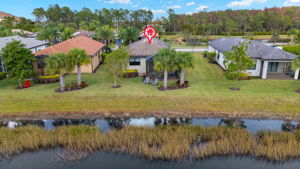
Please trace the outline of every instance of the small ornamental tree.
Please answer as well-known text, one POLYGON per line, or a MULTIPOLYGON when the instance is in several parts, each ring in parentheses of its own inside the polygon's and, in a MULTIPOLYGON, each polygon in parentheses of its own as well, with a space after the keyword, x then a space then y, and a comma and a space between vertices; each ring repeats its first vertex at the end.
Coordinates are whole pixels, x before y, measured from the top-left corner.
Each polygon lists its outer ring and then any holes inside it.
POLYGON ((180 85, 183 86, 185 82, 185 69, 192 68, 194 65, 194 59, 193 55, 189 52, 178 52, 176 58, 177 66, 176 66, 180 71, 180 85))
POLYGON ((77 85, 81 85, 82 82, 81 77, 81 65, 86 65, 90 63, 90 59, 88 55, 85 50, 81 49, 74 48, 68 53, 68 57, 70 60, 70 65, 75 66, 77 67, 78 81, 77 85))
POLYGON ((158 71, 163 71, 164 73, 164 88, 167 89, 168 85, 168 72, 173 70, 177 69, 176 57, 177 57, 176 51, 170 48, 164 48, 160 50, 158 54, 154 55, 153 59, 154 61, 154 69, 158 71))
POLYGON ((36 60, 30 49, 25 48, 25 45, 20 42, 21 41, 16 41, 14 40, 6 45, 2 50, 2 56, 3 62, 8 72, 10 78, 14 78, 18 81, 18 85, 21 89, 22 88, 23 82, 34 75, 32 64, 35 60, 36 60))
POLYGON ((123 70, 126 69, 127 65, 128 65, 128 61, 129 57, 128 53, 124 47, 123 47, 114 51, 106 56, 106 62, 108 66, 109 71, 113 77, 114 79, 114 83, 113 87, 116 88, 120 87, 119 86, 117 83, 118 79, 122 74, 123 70))
POLYGON ((60 75, 60 90, 63 91, 65 90, 64 75, 64 73, 71 71, 74 67, 68 62, 70 62, 67 55, 63 53, 57 53, 50 56, 45 60, 46 66, 46 71, 51 74, 59 73, 60 75))
POLYGON ((224 52, 224 54, 225 58, 223 63, 224 63, 226 71, 226 76, 230 79, 234 81, 234 87, 231 89, 235 90, 238 89, 237 84, 238 78, 248 69, 254 65, 254 64, 251 58, 247 54, 249 42, 247 41, 245 42, 243 42, 236 46, 233 46, 231 51, 224 52))

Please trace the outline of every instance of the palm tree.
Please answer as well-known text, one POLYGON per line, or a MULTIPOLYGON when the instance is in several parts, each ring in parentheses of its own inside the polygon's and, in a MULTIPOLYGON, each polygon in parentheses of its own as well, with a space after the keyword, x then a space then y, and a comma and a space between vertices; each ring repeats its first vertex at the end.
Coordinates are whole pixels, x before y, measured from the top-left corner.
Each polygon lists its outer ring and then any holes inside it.
POLYGON ((57 24, 53 22, 50 22, 46 25, 45 25, 37 35, 37 39, 42 40, 48 40, 51 45, 52 45, 56 43, 59 41, 60 32, 57 24))
POLYGON ((120 37, 126 42, 130 44, 134 41, 136 40, 139 35, 139 31, 136 28, 129 26, 123 29, 121 29, 120 33, 120 37))
POLYGON ((48 73, 52 74, 59 73, 60 75, 60 90, 63 91, 64 91, 65 87, 64 78, 64 73, 68 72, 66 71, 71 71, 71 67, 69 63, 67 55, 63 53, 57 53, 48 57, 45 61, 46 65, 46 69, 48 73))
POLYGON ((168 72, 176 69, 176 51, 170 48, 164 48, 160 50, 158 54, 154 55, 153 59, 154 61, 154 66, 155 70, 159 71, 163 71, 164 73, 164 88, 166 89, 168 85, 167 83, 168 81, 168 72))
POLYGON ((193 55, 191 53, 187 52, 178 52, 176 57, 177 67, 180 71, 180 84, 181 86, 184 85, 185 79, 185 69, 190 68, 192 68, 194 65, 193 59, 194 59, 193 55))
POLYGON ((73 66, 72 67, 76 66, 77 68, 78 80, 77 84, 80 85, 81 85, 82 81, 81 80, 81 65, 85 65, 90 63, 90 59, 88 55, 85 50, 76 48, 73 48, 68 54, 70 61, 71 64, 69 64, 73 66))
POLYGON ((296 58, 295 58, 292 63, 292 70, 297 71, 300 69, 300 56, 296 58))
POLYGON ((106 50, 107 52, 107 48, 109 45, 111 40, 113 40, 114 36, 114 29, 109 26, 110 25, 106 25, 102 27, 101 27, 96 31, 97 33, 96 32, 97 39, 99 39, 105 42, 106 44, 106 50))

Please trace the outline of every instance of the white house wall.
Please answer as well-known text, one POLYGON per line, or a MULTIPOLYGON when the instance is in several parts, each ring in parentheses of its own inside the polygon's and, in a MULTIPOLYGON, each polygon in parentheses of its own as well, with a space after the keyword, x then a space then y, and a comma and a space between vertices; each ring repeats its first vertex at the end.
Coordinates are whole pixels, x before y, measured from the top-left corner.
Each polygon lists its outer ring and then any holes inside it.
MULTIPOLYGON (((224 61, 225 57, 222 52, 220 52, 211 46, 209 46, 208 49, 209 52, 214 52, 216 53, 215 60, 224 70, 225 68, 224 61), (219 53, 219 57, 218 59, 218 55, 219 53)), ((260 76, 261 68, 261 61, 260 59, 256 59, 256 69, 254 70, 248 70, 245 72, 249 74, 249 76, 260 76)))
POLYGON ((141 75, 142 74, 146 74, 146 70, 147 72, 146 67, 146 60, 148 59, 144 58, 140 58, 140 65, 134 65, 130 66, 129 64, 128 69, 129 70, 134 70, 135 69, 139 71, 137 72, 141 75))
POLYGON ((47 48, 47 45, 40 45, 42 46, 39 46, 29 49, 33 52, 31 53, 35 53, 39 51, 47 48))

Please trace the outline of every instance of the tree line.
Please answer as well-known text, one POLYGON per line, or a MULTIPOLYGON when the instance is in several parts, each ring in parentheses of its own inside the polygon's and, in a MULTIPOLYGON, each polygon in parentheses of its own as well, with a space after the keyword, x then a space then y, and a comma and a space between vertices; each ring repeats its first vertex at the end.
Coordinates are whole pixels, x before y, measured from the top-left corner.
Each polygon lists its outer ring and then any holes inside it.
POLYGON ((276 7, 272 8, 266 8, 262 10, 234 10, 228 9, 223 11, 201 12, 195 13, 190 15, 186 14, 177 14, 172 10, 168 10, 168 17, 164 17, 160 19, 160 23, 164 26, 166 32, 176 32, 178 31, 201 35, 205 34, 212 35, 244 35, 248 32, 252 32, 256 34, 271 34, 276 31, 285 33, 292 29, 300 29, 300 7, 285 7, 279 8, 276 7))

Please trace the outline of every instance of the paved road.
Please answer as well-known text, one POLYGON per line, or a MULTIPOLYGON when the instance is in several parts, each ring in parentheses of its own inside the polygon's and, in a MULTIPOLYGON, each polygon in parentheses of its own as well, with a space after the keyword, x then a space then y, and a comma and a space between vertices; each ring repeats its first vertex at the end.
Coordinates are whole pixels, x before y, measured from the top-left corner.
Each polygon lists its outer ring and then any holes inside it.
POLYGON ((185 49, 175 48, 176 51, 183 52, 203 52, 208 50, 205 48, 197 48, 199 49, 195 48, 196 49, 189 48, 191 49, 185 49))

